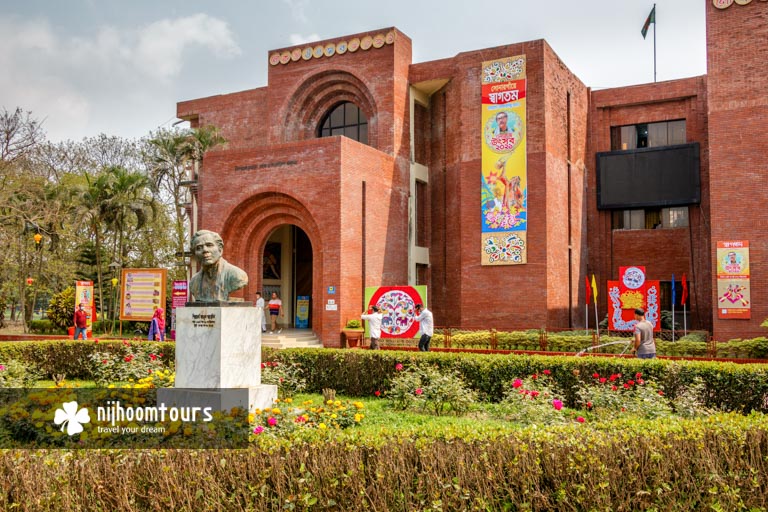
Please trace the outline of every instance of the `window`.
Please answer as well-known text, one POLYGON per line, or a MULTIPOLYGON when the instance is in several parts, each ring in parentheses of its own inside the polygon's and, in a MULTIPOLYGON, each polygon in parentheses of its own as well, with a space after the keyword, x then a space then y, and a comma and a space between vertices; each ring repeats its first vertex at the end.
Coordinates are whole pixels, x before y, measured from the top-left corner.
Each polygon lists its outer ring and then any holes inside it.
POLYGON ((626 230, 635 229, 658 229, 679 228, 688 226, 688 207, 676 207, 672 208, 619 210, 612 211, 612 230, 622 229, 626 230))
POLYGON ((417 180, 415 182, 416 187, 415 200, 415 219, 414 219, 416 235, 416 245, 420 247, 428 247, 429 245, 427 226, 428 198, 427 193, 427 184, 421 181, 417 180))
POLYGON ((685 120, 676 120, 652 123, 645 123, 611 128, 611 147, 612 151, 668 146, 686 143, 686 131, 685 120))
POLYGON ((368 125, 366 117, 360 109, 354 104, 349 102, 345 102, 334 107, 323 119, 320 125, 318 136, 322 137, 337 136, 342 135, 362 143, 368 144, 368 125))

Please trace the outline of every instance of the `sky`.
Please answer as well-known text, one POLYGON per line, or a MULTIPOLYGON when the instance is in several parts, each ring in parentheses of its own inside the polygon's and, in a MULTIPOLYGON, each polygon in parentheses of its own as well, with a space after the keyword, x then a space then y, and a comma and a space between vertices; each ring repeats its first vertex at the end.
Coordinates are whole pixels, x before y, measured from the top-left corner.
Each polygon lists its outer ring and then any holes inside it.
MULTIPOLYGON (((0 0, 0 109, 22 108, 42 122, 48 139, 54 142, 106 134, 130 138, 145 136, 161 127, 170 128, 176 120, 176 102, 266 86, 269 50, 394 26, 413 40, 413 63, 452 57, 458 53, 544 38, 569 68, 588 86, 596 89, 653 82, 653 25, 644 40, 640 31, 654 4, 647 0, 510 0, 484 3, 460 0, 337 0, 333 2, 322 0, 66 0, 0 0)), ((657 82, 706 74, 705 11, 708 0, 656 0, 657 82)))

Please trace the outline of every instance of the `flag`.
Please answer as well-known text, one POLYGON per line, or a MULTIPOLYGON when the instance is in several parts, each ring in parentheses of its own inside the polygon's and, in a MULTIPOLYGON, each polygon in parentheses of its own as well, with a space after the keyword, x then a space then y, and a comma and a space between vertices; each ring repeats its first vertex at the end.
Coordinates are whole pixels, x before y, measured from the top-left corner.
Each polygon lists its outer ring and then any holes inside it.
POLYGON ((676 300, 676 286, 675 277, 673 273, 672 275, 671 288, 671 300, 673 307, 674 307, 676 300))
POLYGON ((646 35, 651 23, 655 23, 655 5, 654 5, 643 26, 641 30, 641 33, 644 39, 646 38, 646 35))
POLYGON ((591 290, 588 276, 585 276, 585 280, 586 284, 585 293, 586 305, 589 305, 590 303, 591 290))
POLYGON ((685 306, 688 295, 688 289, 686 277, 685 273, 681 277, 682 289, 681 304, 685 306))
POLYGON ((598 295, 598 291, 597 288, 594 274, 593 273, 591 284, 592 292, 595 302, 596 303, 598 295))

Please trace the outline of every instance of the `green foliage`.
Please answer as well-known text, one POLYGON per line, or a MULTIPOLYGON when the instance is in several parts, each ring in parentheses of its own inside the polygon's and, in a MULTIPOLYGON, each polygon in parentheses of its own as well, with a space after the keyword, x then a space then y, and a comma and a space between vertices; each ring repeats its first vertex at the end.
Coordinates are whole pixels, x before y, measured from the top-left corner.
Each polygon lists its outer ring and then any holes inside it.
MULTIPOLYGON (((105 342, 94 340, 84 341, 80 340, 19 342, 0 344, 0 361, 14 359, 22 362, 30 367, 37 368, 43 376, 65 375, 69 379, 76 379, 93 380, 91 359, 90 355, 96 352, 105 352, 112 353, 123 352, 126 341, 111 341, 105 342)), ((167 367, 175 360, 175 344, 168 342, 157 342, 143 341, 141 342, 130 342, 131 345, 138 344, 148 347, 156 354, 163 354, 162 359, 167 367)))
POLYGON ((37 334, 60 334, 65 331, 61 329, 56 326, 48 319, 42 320, 34 320, 29 323, 29 332, 37 334))
POLYGON ((0 388, 19 388, 28 389, 34 387, 41 376, 38 370, 17 360, 9 359, 0 365, 0 388))
POLYGON ((75 297, 76 292, 74 287, 67 287, 59 293, 52 296, 46 314, 53 326, 60 330, 65 330, 74 325, 75 297))
POLYGON ((522 375, 541 374, 546 368, 552 372, 552 378, 562 392, 565 405, 573 408, 577 403, 576 389, 585 382, 591 382, 592 374, 609 375, 616 374, 633 375, 641 371, 646 380, 654 381, 671 400, 698 377, 703 382, 705 391, 704 402, 705 406, 730 411, 768 411, 768 365, 726 363, 703 361, 642 360, 634 358, 508 355, 440 352, 417 353, 388 350, 377 351, 318 349, 285 349, 279 355, 281 361, 298 363, 313 370, 307 376, 307 391, 319 393, 323 388, 333 388, 346 396, 371 396, 375 391, 388 389, 397 372, 394 367, 399 363, 409 367, 437 366, 443 371, 457 371, 471 389, 476 391, 481 399, 496 402, 500 401, 506 391, 505 384, 522 375))
POLYGON ((516 379, 506 384, 507 390, 500 403, 500 410, 504 412, 508 420, 525 425, 535 424, 540 425, 549 425, 566 422, 570 420, 563 408, 562 393, 557 390, 557 383, 552 380, 550 370, 544 370, 541 374, 535 373, 524 379, 516 379))
POLYGON ((345 328, 352 329, 358 329, 362 328, 362 324, 360 320, 356 319, 351 319, 347 321, 345 328))
POLYGON ((283 363, 275 361, 266 361, 261 364, 261 384, 278 385, 278 396, 282 399, 289 398, 305 390, 307 385, 304 368, 299 363, 283 363))
POLYGON ((345 400, 333 400, 317 403, 312 400, 303 401, 299 407, 295 406, 291 398, 279 400, 274 407, 256 411, 254 415, 251 440, 264 437, 285 438, 309 430, 321 431, 346 429, 359 424, 365 416, 363 412, 364 404, 358 401, 352 402, 345 400))
MULTIPOLYGON (((668 416, 672 413, 672 407, 662 391, 652 382, 644 380, 641 372, 637 372, 633 377, 627 377, 621 374, 614 374, 601 376, 597 373, 593 374, 591 382, 586 383, 578 389, 579 405, 587 409, 596 417, 611 418, 623 413, 645 418, 654 418, 668 416)), ((690 413, 694 413, 693 408, 690 413)))
POLYGON ((424 366, 422 367, 411 367, 402 371, 393 379, 391 388, 387 394, 396 409, 404 410, 413 407, 418 407, 424 410, 428 410, 439 417, 449 411, 456 415, 465 413, 477 398, 477 394, 466 385, 458 371, 440 371, 437 367, 424 366))
POLYGON ((105 387, 110 384, 121 382, 136 381, 165 368, 163 360, 165 354, 156 352, 157 346, 140 344, 133 345, 126 342, 109 351, 98 351, 89 355, 91 366, 91 378, 100 385, 105 387))

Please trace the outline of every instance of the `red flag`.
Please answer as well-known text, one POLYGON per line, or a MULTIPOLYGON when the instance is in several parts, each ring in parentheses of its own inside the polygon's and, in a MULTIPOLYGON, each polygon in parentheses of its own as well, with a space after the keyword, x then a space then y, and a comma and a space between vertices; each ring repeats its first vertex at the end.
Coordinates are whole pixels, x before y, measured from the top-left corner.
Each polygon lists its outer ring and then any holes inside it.
POLYGON ((590 305, 591 289, 590 282, 588 277, 586 275, 585 277, 586 286, 585 291, 585 295, 586 305, 590 305))
POLYGON ((683 274, 681 279, 682 283, 682 289, 681 304, 685 305, 687 300, 688 294, 688 289, 686 276, 687 275, 683 274))

